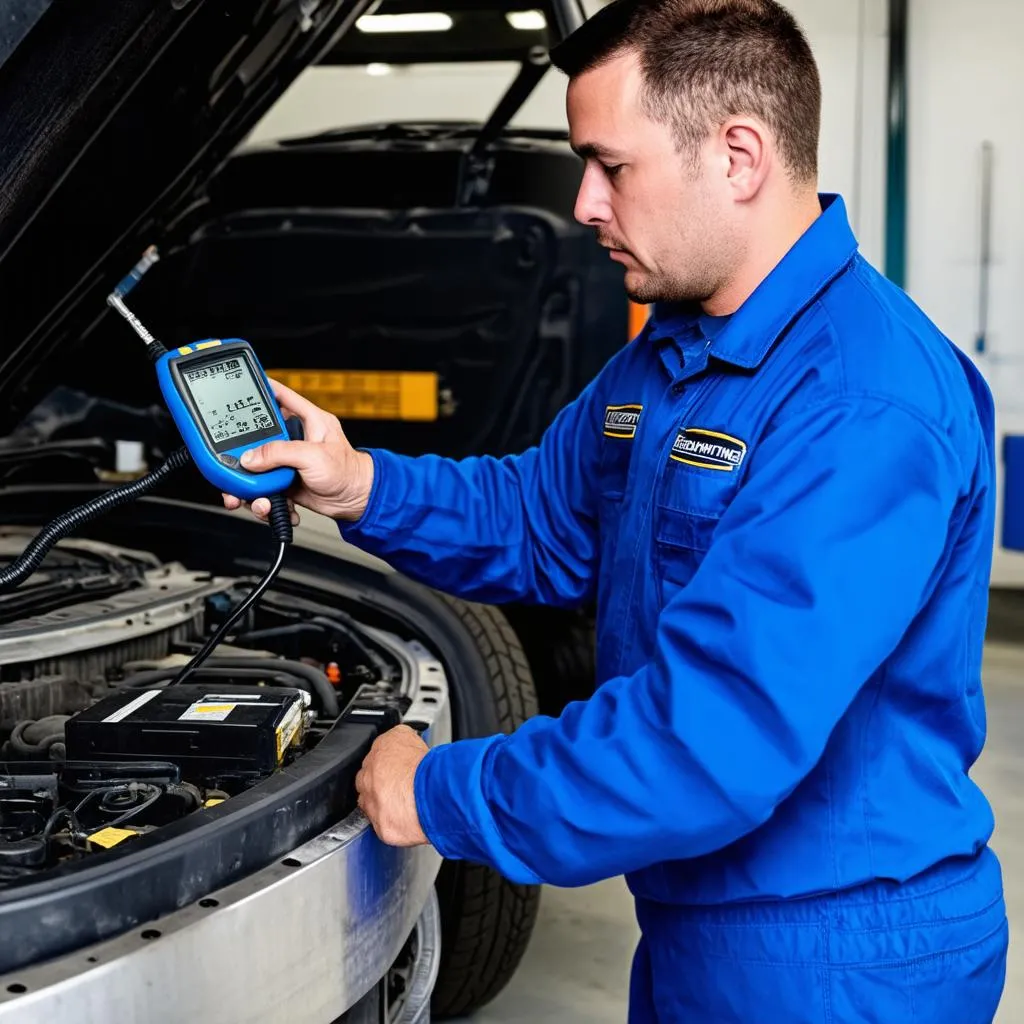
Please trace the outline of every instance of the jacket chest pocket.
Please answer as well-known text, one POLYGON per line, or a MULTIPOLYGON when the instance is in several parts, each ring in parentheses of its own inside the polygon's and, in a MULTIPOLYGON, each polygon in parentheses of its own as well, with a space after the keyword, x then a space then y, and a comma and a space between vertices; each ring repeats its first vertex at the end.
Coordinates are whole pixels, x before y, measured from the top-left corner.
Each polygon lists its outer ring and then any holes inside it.
POLYGON ((688 584, 700 566, 711 545, 714 532, 718 524, 718 517, 683 512, 678 510, 659 506, 656 513, 657 521, 655 536, 655 569, 663 604, 668 603, 678 590, 688 584))
POLYGON ((667 603, 680 589, 688 584, 699 568, 712 544, 715 532, 739 485, 739 473, 699 469, 671 463, 666 469, 654 514, 654 554, 655 570, 663 604, 667 603))

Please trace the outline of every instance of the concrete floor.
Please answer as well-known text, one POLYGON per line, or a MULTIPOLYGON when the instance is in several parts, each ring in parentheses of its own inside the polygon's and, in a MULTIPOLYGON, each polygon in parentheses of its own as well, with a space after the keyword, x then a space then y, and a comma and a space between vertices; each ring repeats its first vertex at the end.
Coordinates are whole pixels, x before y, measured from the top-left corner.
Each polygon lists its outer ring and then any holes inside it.
MULTIPOLYGON (((578 890, 545 889, 536 932, 519 971, 507 989, 491 1004, 474 1015, 466 1024, 523 1024, 527 1022, 589 1022, 593 1024, 621 1024, 625 1019, 629 963, 637 936, 631 900, 620 879, 578 890)), ((986 650, 985 682, 989 723, 989 740, 974 774, 994 806, 998 826, 993 845, 1002 860, 1011 930, 1011 943, 1006 989, 996 1022, 1005 1024, 1024 1021, 1024 950, 1016 943, 1016 923, 1024 920, 1024 646, 992 643, 986 650)))

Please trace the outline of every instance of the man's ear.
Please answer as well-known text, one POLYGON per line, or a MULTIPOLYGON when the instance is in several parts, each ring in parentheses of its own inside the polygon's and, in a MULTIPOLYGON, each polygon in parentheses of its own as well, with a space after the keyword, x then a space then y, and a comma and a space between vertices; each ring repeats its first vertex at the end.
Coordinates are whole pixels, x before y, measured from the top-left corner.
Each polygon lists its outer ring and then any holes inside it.
POLYGON ((728 183, 737 201, 748 202, 756 197, 764 184, 773 156, 771 138, 763 125, 753 119, 743 118, 732 118, 721 127, 721 140, 728 157, 728 183))

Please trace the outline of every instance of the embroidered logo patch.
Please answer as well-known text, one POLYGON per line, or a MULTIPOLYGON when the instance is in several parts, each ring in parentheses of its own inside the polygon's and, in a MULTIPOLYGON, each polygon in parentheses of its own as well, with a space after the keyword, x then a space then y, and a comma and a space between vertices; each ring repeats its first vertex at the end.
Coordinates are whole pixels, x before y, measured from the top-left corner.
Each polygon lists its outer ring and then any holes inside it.
POLYGON ((676 461, 695 466, 708 469, 731 472, 740 466, 745 456, 747 449, 745 442, 725 434, 697 428, 686 428, 678 433, 672 447, 671 458, 676 461))
POLYGON ((609 437, 627 439, 634 439, 643 407, 639 404, 627 404, 625 405, 607 406, 604 423, 604 435, 609 437))

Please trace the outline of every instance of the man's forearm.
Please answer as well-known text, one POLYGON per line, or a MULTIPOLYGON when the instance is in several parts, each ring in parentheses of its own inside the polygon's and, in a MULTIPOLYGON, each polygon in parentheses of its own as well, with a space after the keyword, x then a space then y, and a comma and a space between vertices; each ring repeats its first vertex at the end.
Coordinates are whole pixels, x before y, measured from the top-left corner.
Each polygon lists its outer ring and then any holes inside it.
POLYGON ((594 530, 584 517, 569 522, 564 514, 554 513, 542 488, 558 489, 558 480, 546 480, 539 452, 535 449, 517 457, 453 460, 431 455, 412 457, 372 449, 373 475, 369 497, 361 517, 356 522, 338 522, 343 536, 353 544, 388 561, 402 572, 445 592, 492 603, 523 600, 562 604, 579 603, 589 589, 594 561, 594 530))
POLYGON ((597 476, 600 448, 592 442, 600 426, 599 377, 574 401, 560 411, 538 445, 518 455, 473 457, 457 460, 434 455, 411 457, 371 448, 372 474, 368 500, 359 521, 341 524, 342 536, 415 578, 445 592, 489 603, 523 602, 576 606, 589 598, 597 567, 597 476))

